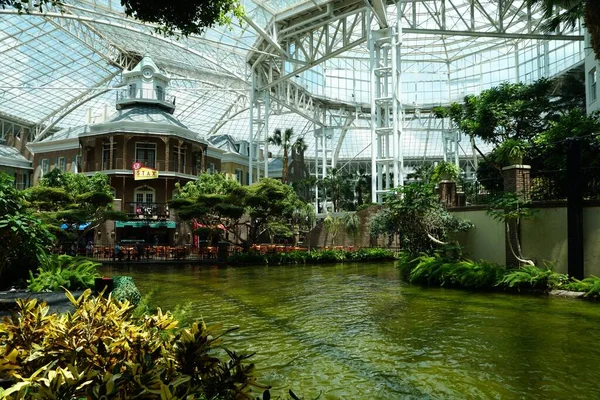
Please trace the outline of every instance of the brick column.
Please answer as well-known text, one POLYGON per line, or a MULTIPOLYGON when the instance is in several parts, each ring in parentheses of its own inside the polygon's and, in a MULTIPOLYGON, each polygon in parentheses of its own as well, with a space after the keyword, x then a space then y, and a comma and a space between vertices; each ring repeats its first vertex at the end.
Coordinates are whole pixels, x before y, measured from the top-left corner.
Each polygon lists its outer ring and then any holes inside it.
MULTIPOLYGON (((504 192, 507 193, 515 193, 521 201, 527 202, 530 200, 531 186, 531 178, 530 176, 531 166, 527 165, 511 165, 503 168, 504 192)), ((505 232, 505 249, 506 267, 517 267, 521 264, 514 256, 511 250, 510 245, 517 252, 518 243, 515 234, 520 227, 515 222, 511 222, 509 227, 511 232, 511 237, 508 237, 505 232)))
POLYGON ((442 180, 439 185, 439 194, 441 202, 447 207, 455 207, 458 205, 457 200, 457 195, 456 182, 447 180, 442 180))
POLYGON ((513 165, 511 166, 503 167, 504 193, 515 193, 521 200, 526 202, 530 200, 531 184, 531 180, 530 176, 531 166, 527 165, 513 165))

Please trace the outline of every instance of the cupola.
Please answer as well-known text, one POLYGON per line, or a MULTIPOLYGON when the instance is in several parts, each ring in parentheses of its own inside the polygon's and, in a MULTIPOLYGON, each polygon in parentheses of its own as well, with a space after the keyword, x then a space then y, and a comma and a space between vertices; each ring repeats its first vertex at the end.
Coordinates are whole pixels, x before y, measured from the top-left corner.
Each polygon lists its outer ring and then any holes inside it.
POLYGON ((122 75, 125 88, 117 92, 116 110, 119 110, 140 104, 145 105, 155 105, 160 107, 172 114, 175 109, 175 97, 168 94, 167 90, 170 79, 160 71, 154 62, 149 56, 145 56, 131 71, 125 71, 122 75))

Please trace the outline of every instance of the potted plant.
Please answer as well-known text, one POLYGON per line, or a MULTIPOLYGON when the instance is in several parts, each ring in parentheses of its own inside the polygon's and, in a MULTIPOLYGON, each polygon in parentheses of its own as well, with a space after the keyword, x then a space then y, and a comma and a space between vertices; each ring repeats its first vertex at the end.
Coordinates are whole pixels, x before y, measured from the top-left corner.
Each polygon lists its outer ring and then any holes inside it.
POLYGON ((528 145, 525 141, 517 139, 508 139, 503 141, 498 148, 503 160, 509 164, 507 165, 519 165, 523 164, 523 157, 527 154, 528 145))
POLYGON ((434 182, 449 181, 455 181, 458 179, 460 172, 460 168, 451 162, 443 161, 436 166, 432 175, 432 179, 434 182))

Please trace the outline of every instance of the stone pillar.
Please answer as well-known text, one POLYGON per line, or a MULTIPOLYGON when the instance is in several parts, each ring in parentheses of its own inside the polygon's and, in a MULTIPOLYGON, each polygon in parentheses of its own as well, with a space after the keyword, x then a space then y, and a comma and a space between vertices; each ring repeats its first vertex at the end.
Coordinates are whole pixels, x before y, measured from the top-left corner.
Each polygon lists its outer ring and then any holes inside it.
POLYGON ((458 205, 457 201, 457 197, 456 182, 447 180, 442 180, 439 185, 439 194, 441 202, 447 207, 455 207, 458 205))
MULTIPOLYGON (((524 202, 530 201, 531 185, 531 178, 530 176, 531 166, 527 165, 512 165, 503 168, 504 192, 507 193, 515 193, 520 200, 524 202)), ((517 236, 515 234, 520 228, 516 222, 511 222, 509 226, 511 234, 509 238, 505 231, 505 249, 506 267, 518 267, 520 263, 513 254, 511 247, 517 252, 517 236)))

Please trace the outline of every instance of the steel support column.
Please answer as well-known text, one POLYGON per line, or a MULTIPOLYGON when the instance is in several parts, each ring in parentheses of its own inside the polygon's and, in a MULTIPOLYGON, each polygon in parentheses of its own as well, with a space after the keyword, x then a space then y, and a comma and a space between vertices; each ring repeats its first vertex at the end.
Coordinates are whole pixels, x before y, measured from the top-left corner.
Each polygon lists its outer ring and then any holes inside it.
POLYGON ((370 32, 369 42, 371 77, 372 148, 371 157, 372 179, 372 202, 381 202, 384 194, 393 188, 402 186, 404 181, 403 156, 400 141, 403 127, 402 120, 402 106, 400 102, 400 82, 401 76, 400 59, 401 31, 399 22, 398 26, 370 32))

